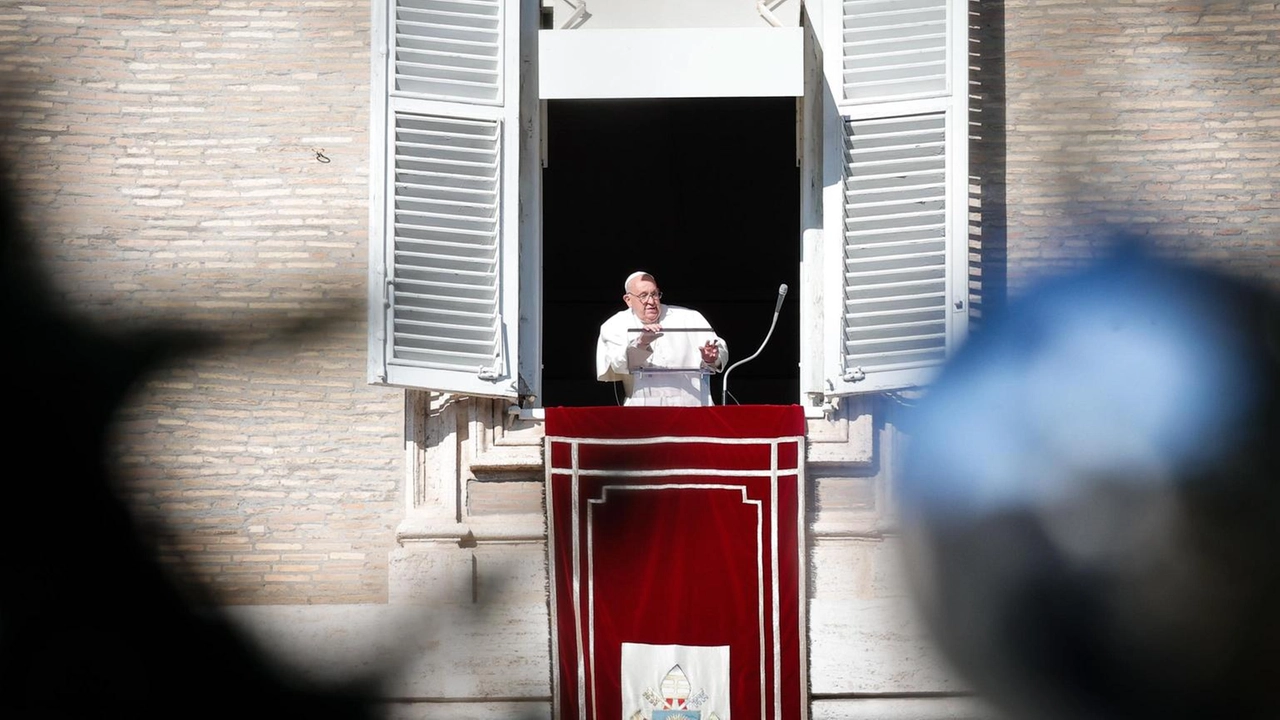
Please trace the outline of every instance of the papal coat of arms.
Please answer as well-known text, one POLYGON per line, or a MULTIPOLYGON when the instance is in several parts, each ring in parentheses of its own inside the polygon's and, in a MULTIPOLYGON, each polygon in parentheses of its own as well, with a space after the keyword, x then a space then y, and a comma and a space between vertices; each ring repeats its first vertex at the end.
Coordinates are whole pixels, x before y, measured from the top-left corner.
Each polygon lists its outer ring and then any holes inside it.
POLYGON ((728 646, 709 647, 672 645, 660 646, 623 643, 624 720, 729 720, 728 689, 728 646), (640 684, 643 675, 648 675, 648 684, 640 684))

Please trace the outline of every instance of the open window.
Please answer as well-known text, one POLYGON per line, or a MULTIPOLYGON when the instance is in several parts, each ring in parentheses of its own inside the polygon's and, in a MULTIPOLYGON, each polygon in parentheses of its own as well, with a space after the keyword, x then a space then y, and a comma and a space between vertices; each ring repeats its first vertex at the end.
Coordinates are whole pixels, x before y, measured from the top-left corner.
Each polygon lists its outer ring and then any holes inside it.
MULTIPOLYGON (((761 345, 771 321, 780 283, 797 288, 800 258, 798 238, 800 182, 795 150, 796 106, 795 97, 672 98, 547 101, 543 185, 544 260, 542 405, 613 405, 621 402, 621 388, 595 379, 595 349, 599 325, 624 308, 622 280, 638 268, 654 273, 664 293, 664 304, 696 308, 728 344, 730 364, 747 357, 761 345)), ((761 355, 730 373, 729 403, 795 404, 798 397, 798 305, 794 292, 783 305, 773 334, 761 355)), ((711 377, 712 395, 718 404, 723 396, 723 374, 711 377)))
MULTIPOLYGON (((543 385, 564 380, 544 373, 543 350, 561 352, 544 331, 544 311, 573 312, 575 302, 609 302, 621 296, 619 288, 584 288, 580 296, 543 293, 543 264, 565 262, 564 254, 543 257, 542 134, 537 75, 539 0, 374 0, 371 183, 369 377, 375 383, 544 403, 543 385)), ((778 276, 798 290, 787 299, 799 316, 784 319, 770 347, 782 346, 800 369, 781 378, 795 389, 789 399, 772 395, 764 402, 820 402, 824 398, 925 384, 966 332, 968 315, 967 4, 952 0, 813 0, 805 5, 812 33, 821 38, 820 67, 805 84, 801 172, 789 166, 788 181, 803 187, 796 221, 780 239, 795 251, 782 254, 778 276)), ((731 347, 731 362, 753 352, 765 329, 777 278, 761 277, 746 283, 767 309, 731 347)), ((628 248, 610 245, 610 223, 635 223, 648 199, 636 192, 631 213, 612 216, 600 225, 599 255, 624 257, 628 248)), ((640 164, 652 159, 632 152, 626 135, 617 134, 616 155, 640 164)), ((761 200, 742 186, 741 203, 732 210, 748 217, 761 200)), ((613 285, 645 260, 599 276, 613 285)), ((673 302, 707 309, 707 299, 670 296, 673 302)), ((712 182, 732 188, 742 177, 709 175, 712 182)), ((599 313, 572 319, 595 330, 599 313)), ((719 297, 730 308, 758 298, 719 297)), ((720 332, 729 319, 712 318, 720 332)))

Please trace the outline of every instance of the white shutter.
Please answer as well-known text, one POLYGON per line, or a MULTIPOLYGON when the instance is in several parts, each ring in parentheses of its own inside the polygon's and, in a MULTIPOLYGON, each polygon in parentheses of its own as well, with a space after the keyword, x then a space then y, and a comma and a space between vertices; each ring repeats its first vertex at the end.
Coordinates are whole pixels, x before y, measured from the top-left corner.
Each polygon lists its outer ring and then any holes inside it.
POLYGON ((824 278, 825 390, 828 396, 896 389, 925 383, 962 338, 967 326, 967 43, 966 4, 953 0, 826 0, 824 74, 837 108, 826 114, 826 142, 839 145, 840 152, 826 151, 823 234, 828 273, 824 278))
POLYGON ((393 329, 391 360, 417 367, 466 372, 484 368, 496 373, 495 361, 501 361, 499 287, 500 123, 490 120, 473 120, 395 113, 392 283, 390 287, 393 329))
POLYGON ((394 79, 395 89, 418 96, 465 102, 500 104, 502 100, 502 78, 503 32, 501 0, 391 0, 394 4, 394 79))
POLYGON ((521 135, 522 97, 519 80, 522 32, 519 0, 375 0, 374 103, 374 161, 371 168, 374 201, 371 244, 370 382, 476 395, 515 397, 518 391, 515 328, 508 324, 518 317, 519 281, 521 135))
POLYGON ((897 100, 943 94, 947 92, 948 0, 844 0, 841 4, 841 34, 843 98, 848 101, 874 101, 897 100))

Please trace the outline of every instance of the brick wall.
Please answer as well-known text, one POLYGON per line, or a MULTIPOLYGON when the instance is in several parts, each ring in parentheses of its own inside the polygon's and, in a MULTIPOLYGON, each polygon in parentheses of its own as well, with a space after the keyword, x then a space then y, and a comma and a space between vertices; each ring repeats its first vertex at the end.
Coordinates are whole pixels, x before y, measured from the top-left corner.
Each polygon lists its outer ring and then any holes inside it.
POLYGON ((1004 9, 1007 97, 1007 199, 1009 282, 1016 289, 1034 275, 1095 253, 1099 225, 1125 224, 1160 238, 1159 245, 1167 252, 1212 263, 1236 273, 1280 283, 1280 6, 1273 2, 1225 0, 1005 0, 1004 9))
POLYGON ((122 413, 117 445, 126 496, 139 512, 162 521, 174 535, 164 554, 210 582, 224 603, 376 602, 386 597, 386 561, 402 511, 399 498, 404 469, 402 392, 366 386, 363 309, 367 255, 369 15, 368 0, 114 0, 110 3, 65 0, 6 5, 0 11, 0 74, 25 86, 2 110, 15 127, 7 144, 55 285, 71 306, 108 325, 168 322, 251 331, 266 338, 281 318, 320 313, 339 317, 319 335, 281 344, 234 348, 182 362, 157 374, 122 413))
MULTIPOLYGON (((138 0, 33 2, 0 7, 0 74, 26 86, 0 110, 15 125, 8 141, 53 280, 69 304, 105 323, 171 321, 269 332, 273 318, 322 311, 339 313, 363 302, 366 255, 369 0, 138 0)), ((1095 253, 1098 223, 1134 223, 1159 235, 1169 252, 1219 263, 1245 275, 1280 277, 1280 12, 1274 2, 1133 0, 1010 0, 978 6, 996 9, 1005 64, 999 86, 1003 139, 997 176, 1008 213, 993 252, 1014 290, 1035 274, 1095 253)), ((393 544, 404 465, 401 392, 365 386, 363 320, 340 320, 326 333, 296 343, 219 352, 165 370, 143 388, 118 425, 118 453, 131 503, 176 533, 166 557, 184 559, 230 603, 378 602, 386 596, 386 557, 393 544)))

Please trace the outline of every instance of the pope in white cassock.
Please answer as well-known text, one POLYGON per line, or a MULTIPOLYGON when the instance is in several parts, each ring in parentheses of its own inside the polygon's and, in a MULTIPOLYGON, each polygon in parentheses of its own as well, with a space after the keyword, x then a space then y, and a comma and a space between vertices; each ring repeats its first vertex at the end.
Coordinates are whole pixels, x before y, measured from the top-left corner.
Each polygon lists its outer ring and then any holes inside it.
POLYGON ((627 395, 626 405, 696 405, 711 404, 705 371, 719 371, 727 360, 726 343, 717 336, 701 313, 687 308, 660 304, 661 295, 653 275, 638 270, 626 279, 623 299, 628 308, 609 318, 601 327, 597 343, 596 364, 598 381, 622 381, 627 395), (661 372, 664 370, 684 370, 690 372, 661 372))

